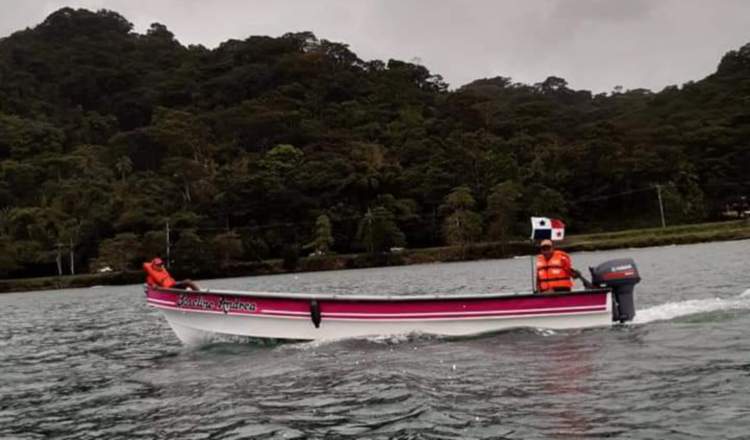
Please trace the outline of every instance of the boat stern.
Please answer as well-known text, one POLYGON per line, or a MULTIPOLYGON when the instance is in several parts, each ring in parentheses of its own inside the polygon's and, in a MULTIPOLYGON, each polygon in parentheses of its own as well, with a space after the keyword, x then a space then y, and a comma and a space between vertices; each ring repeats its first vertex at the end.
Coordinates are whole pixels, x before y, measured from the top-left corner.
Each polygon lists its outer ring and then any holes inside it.
POLYGON ((641 278, 634 260, 629 258, 606 261, 594 268, 589 268, 592 276, 592 281, 594 285, 602 288, 608 288, 612 290, 612 321, 622 323, 633 320, 636 314, 635 303, 635 285, 639 283, 641 278))

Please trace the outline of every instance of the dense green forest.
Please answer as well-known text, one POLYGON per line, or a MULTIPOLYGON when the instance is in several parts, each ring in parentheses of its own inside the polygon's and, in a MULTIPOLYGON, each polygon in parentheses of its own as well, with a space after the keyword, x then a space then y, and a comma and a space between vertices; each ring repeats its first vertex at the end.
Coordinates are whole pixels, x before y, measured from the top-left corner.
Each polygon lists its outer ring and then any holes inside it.
POLYGON ((395 60, 362 61, 344 44, 320 39, 308 32, 226 41, 215 49, 181 45, 164 24, 153 24, 145 34, 134 33, 132 24, 115 12, 62 9, 50 15, 43 23, 0 40, 0 276, 54 275, 58 270, 84 272, 106 265, 118 269, 135 268, 143 258, 164 254, 168 222, 173 263, 185 271, 255 260, 330 252, 378 252, 402 245, 413 248, 526 236, 530 214, 565 218, 570 230, 590 232, 659 224, 656 184, 660 186, 670 224, 715 218, 729 199, 750 193, 750 44, 723 56, 715 73, 702 80, 654 92, 641 89, 598 94, 570 89, 564 79, 552 76, 540 84, 526 85, 501 77, 478 80, 454 90, 421 65, 395 60))

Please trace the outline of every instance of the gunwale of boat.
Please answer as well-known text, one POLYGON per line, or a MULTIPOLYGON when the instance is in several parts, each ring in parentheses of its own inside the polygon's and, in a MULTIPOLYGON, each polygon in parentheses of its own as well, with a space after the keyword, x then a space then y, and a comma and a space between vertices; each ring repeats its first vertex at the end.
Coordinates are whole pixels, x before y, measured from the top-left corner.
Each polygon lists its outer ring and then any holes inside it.
POLYGON ((585 294, 600 294, 610 292, 610 288, 603 288, 543 293, 529 291, 515 292, 497 292, 474 294, 429 294, 407 295, 366 295, 311 293, 299 293, 256 291, 245 291, 218 289, 203 289, 196 291, 183 289, 155 288, 157 290, 182 294, 191 294, 196 295, 207 294, 266 298, 277 298, 311 300, 329 300, 358 302, 363 301, 391 302, 408 301, 420 301, 482 299, 536 297, 549 297, 585 294))

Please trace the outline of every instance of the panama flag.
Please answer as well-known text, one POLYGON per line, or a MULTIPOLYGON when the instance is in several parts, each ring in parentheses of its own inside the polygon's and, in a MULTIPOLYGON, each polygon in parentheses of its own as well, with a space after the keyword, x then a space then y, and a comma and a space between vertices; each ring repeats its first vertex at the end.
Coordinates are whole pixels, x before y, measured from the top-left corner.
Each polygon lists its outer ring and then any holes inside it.
POLYGON ((531 239, 535 240, 550 239, 554 241, 559 241, 564 239, 565 224, 561 220, 542 217, 531 217, 532 231, 531 239))

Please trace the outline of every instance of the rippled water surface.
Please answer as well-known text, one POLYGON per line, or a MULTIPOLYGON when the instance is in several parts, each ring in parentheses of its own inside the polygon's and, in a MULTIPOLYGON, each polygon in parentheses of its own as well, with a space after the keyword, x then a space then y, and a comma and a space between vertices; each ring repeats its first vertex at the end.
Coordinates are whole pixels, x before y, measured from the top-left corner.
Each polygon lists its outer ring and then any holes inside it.
MULTIPOLYGON (((644 281, 637 287, 639 310, 635 325, 619 328, 556 332, 526 329, 467 339, 449 339, 418 335, 401 335, 323 343, 272 344, 261 341, 228 340, 198 349, 183 348, 158 312, 146 306, 141 286, 112 287, 0 295, 0 438, 40 439, 139 438, 221 439, 250 438, 488 438, 750 439, 750 241, 572 254, 578 269, 615 257, 631 256, 638 262, 644 281)), ((206 287, 300 292, 413 293, 466 293, 517 290, 528 288, 529 259, 489 261, 206 281, 206 287)))

